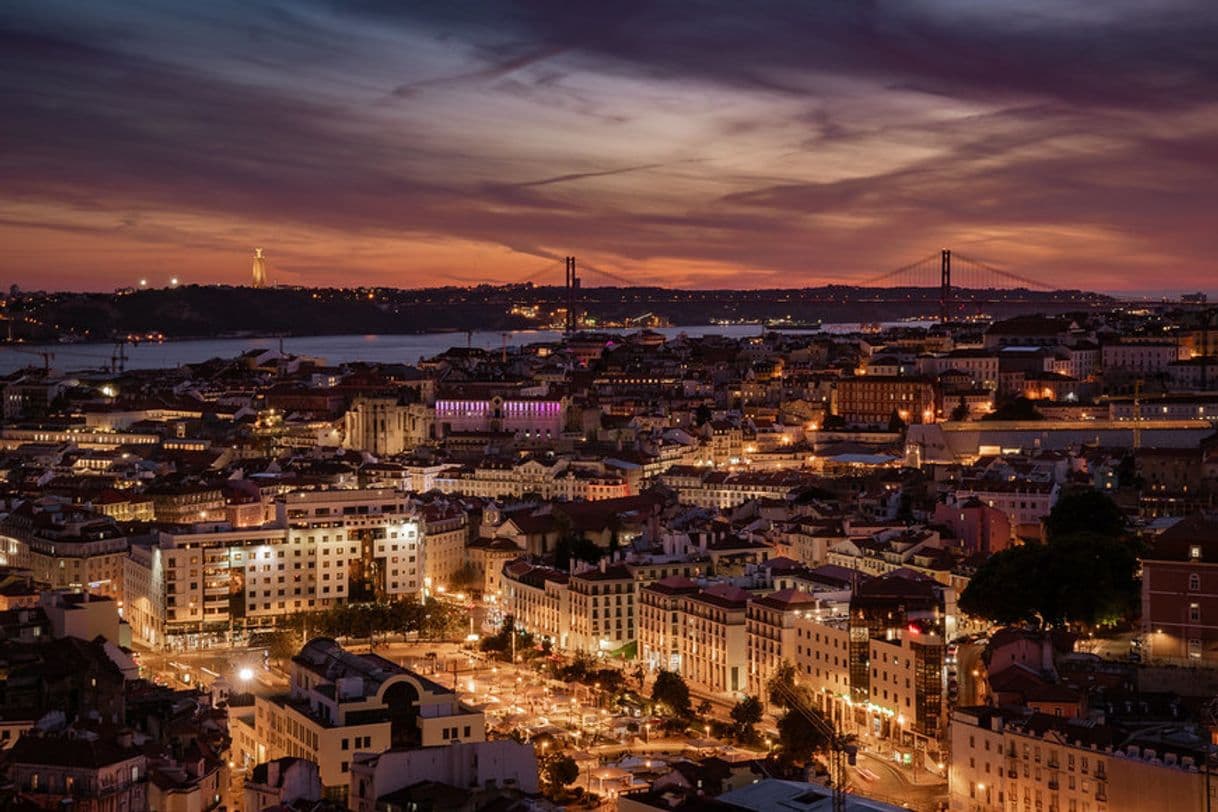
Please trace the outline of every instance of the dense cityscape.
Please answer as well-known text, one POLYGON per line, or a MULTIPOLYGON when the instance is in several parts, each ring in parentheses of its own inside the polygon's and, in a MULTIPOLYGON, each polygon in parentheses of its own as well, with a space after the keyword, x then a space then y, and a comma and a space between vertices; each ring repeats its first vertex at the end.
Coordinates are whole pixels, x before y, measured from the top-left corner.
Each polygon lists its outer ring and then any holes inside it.
POLYGON ((1215 0, 629 0, 625 2, 316 0, 5 0, 0 14, 0 812, 1218 812, 1218 54, 1215 0))
POLYGON ((416 362, 332 362, 275 348, 164 369, 61 369, 34 361, 4 378, 0 714, 5 808, 398 810, 403 809, 1010 809, 1024 801, 1059 810, 1200 809, 1209 804, 1218 638, 1210 622, 1218 544, 1218 368, 1216 311, 1197 303, 826 332, 758 327, 743 337, 573 330, 555 339, 487 349, 458 346, 416 362))

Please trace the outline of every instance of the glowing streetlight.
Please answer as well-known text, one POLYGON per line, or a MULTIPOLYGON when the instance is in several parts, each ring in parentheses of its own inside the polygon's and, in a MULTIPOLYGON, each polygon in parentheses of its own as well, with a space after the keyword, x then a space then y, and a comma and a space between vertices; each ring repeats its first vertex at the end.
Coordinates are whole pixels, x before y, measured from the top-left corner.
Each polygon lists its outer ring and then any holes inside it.
POLYGON ((178 276, 177 278, 176 276, 171 278, 170 282, 170 286, 172 287, 176 287, 179 283, 178 276))
POLYGON ((243 682, 248 682, 253 679, 254 673, 252 669, 248 667, 242 667, 238 673, 238 678, 243 682))

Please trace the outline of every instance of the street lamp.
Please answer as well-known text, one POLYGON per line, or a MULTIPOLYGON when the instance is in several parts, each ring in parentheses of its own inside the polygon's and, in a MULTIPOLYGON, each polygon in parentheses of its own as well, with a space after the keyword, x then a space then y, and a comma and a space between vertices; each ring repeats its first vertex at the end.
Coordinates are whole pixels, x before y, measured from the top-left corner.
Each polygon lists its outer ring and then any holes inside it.
POLYGON ((238 677, 243 683, 247 683, 254 678, 254 671, 249 667, 242 667, 238 673, 238 677))

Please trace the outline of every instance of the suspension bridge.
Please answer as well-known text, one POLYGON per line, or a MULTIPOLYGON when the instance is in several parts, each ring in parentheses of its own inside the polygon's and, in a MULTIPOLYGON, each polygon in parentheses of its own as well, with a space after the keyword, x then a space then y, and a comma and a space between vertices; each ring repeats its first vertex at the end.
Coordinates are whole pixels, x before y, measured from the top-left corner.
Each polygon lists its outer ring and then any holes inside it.
MULTIPOLYGON (((991 302, 1009 303, 1019 300, 1008 295, 990 300, 982 292, 1021 291, 1043 294, 1061 291, 1059 287, 1004 268, 1000 264, 943 249, 917 260, 869 277, 841 279, 836 285, 877 290, 921 290, 920 299, 930 297, 937 290, 939 320, 944 322, 963 315, 967 305, 981 306, 991 302), (967 301, 956 296, 956 291, 970 291, 967 301)), ((566 310, 566 330, 573 330, 577 322, 580 293, 585 272, 608 286, 655 287, 656 279, 642 280, 584 262, 577 263, 576 256, 549 257, 525 272, 507 280, 450 276, 453 281, 494 286, 516 286, 530 284, 547 287, 557 287, 558 267, 563 267, 563 300, 566 310)), ((748 271, 742 271, 741 278, 748 279, 748 271)))
MULTIPOLYGON (((857 280, 844 280, 841 284, 875 290, 906 289, 921 289, 927 296, 937 291, 939 319, 946 322, 959 314, 965 303, 957 298, 956 291, 1025 291, 1043 294, 1059 291, 1058 287, 1003 268, 995 263, 963 255, 950 249, 945 249, 912 262, 876 275, 857 280)), ((644 286, 655 283, 634 280, 620 274, 585 264, 577 266, 575 257, 563 257, 564 289, 569 329, 573 326, 581 282, 580 271, 586 271, 597 277, 628 286, 644 286)), ((556 284, 558 259, 546 262, 507 284, 556 284)), ((983 304, 985 296, 970 295, 967 301, 971 304, 983 304)), ((1012 301, 1008 295, 1003 301, 1012 301)))
MULTIPOLYGON (((1058 291, 1059 287, 1002 268, 993 263, 956 253, 949 249, 943 249, 913 262, 857 282, 860 287, 875 289, 903 288, 938 289, 939 320, 943 322, 949 321, 955 314, 957 304, 955 294, 956 290, 991 291, 1014 290, 1050 293, 1058 291)), ((970 302, 979 303, 979 299, 971 297, 970 302)))

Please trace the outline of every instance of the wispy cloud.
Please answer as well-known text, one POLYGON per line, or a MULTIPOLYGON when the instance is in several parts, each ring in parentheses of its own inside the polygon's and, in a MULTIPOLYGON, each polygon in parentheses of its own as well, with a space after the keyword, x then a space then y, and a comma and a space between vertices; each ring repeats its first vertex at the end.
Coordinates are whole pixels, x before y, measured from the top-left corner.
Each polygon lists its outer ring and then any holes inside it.
POLYGON ((16 0, 0 11, 0 162, 2 188, 0 273, 24 284, 111 286, 128 282, 132 261, 186 263, 202 277, 233 281, 245 275, 245 242, 279 242, 284 272, 300 282, 342 283, 355 274, 391 285, 519 278, 542 258, 574 253, 619 279, 700 285, 820 282, 869 276, 943 245, 972 243, 1015 268, 1106 288, 1144 287, 1147 270, 1171 266, 1181 285, 1213 286, 1210 260, 1218 246, 1209 217, 1218 202, 1218 6, 1175 0, 1156 13, 1143 3, 887 0, 853 3, 628 2, 606 6, 557 2, 429 4, 311 0, 290 4, 148 5, 16 0))

